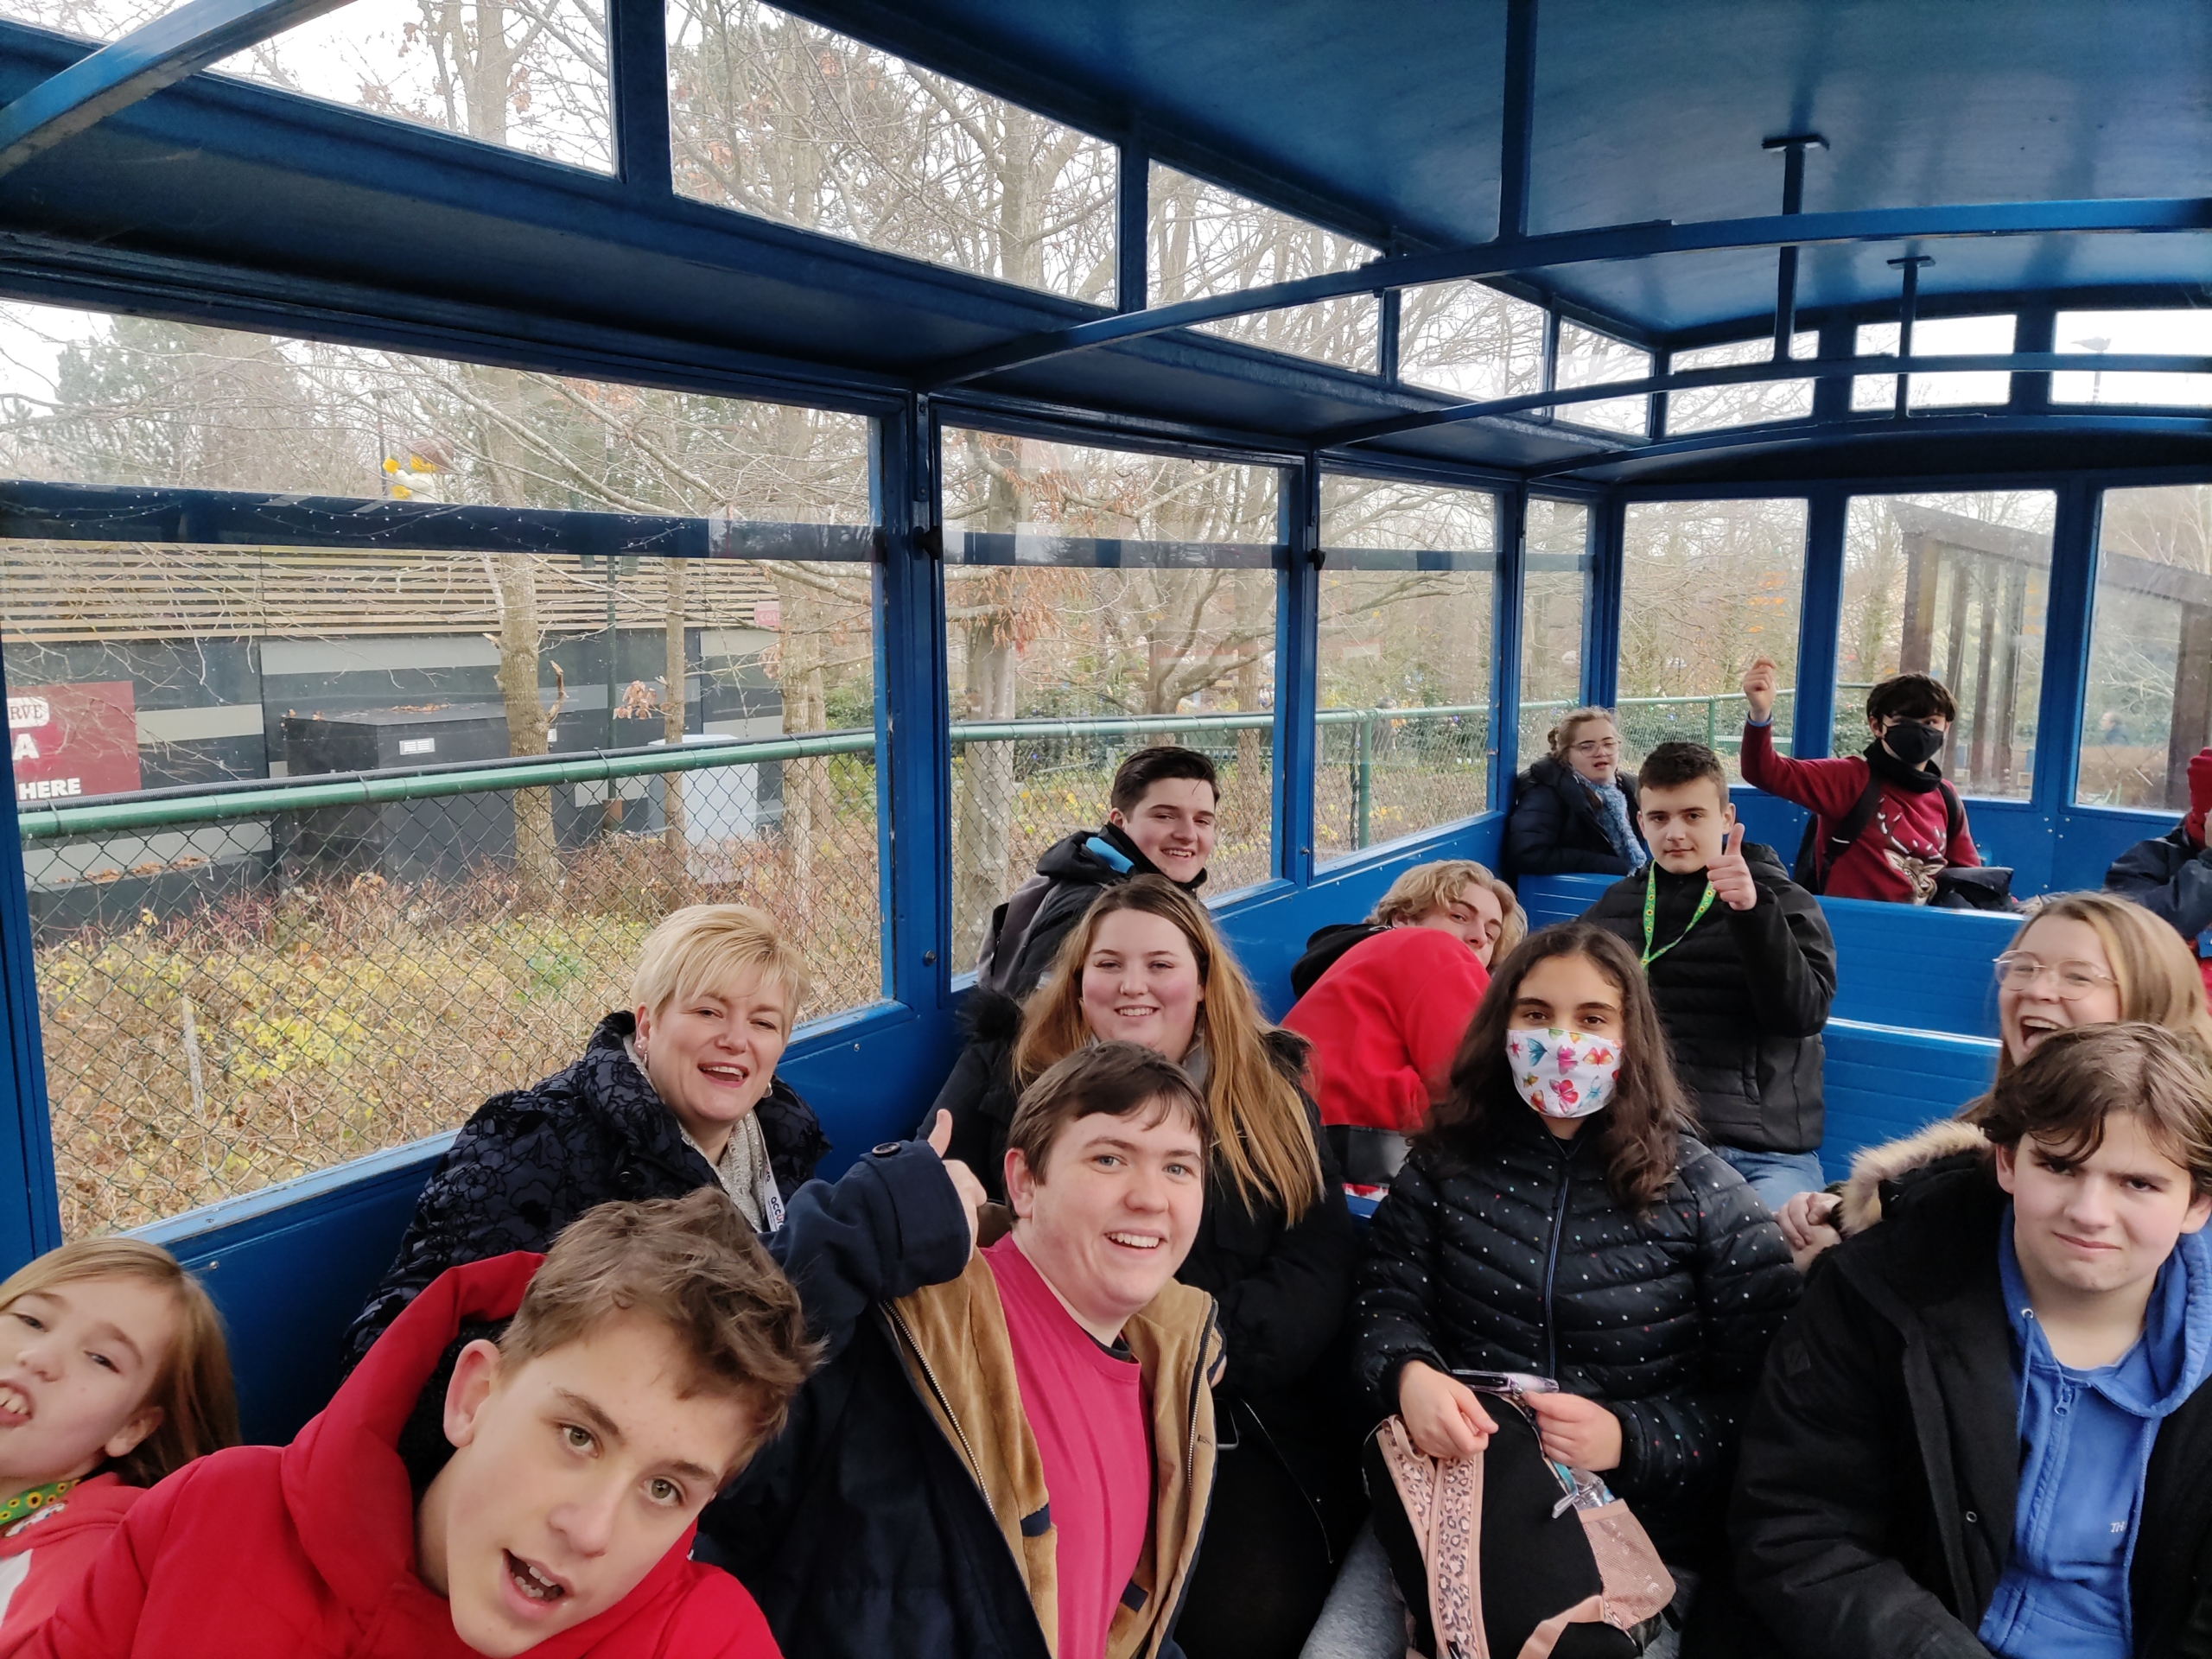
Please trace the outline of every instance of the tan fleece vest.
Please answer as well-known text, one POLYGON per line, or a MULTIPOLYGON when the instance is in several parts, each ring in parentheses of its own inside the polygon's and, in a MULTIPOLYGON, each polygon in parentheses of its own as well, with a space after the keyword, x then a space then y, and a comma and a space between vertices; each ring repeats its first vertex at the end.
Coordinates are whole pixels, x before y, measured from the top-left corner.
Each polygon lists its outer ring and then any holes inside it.
MULTIPOLYGON (((1033 1611, 1052 1653, 1058 1654, 1057 1529, 1045 1527, 1031 1536, 1022 1523, 1047 1511, 1048 1499, 1039 1448, 1023 1410, 1004 1313, 989 1265, 977 1254, 957 1279, 924 1290, 886 1307, 909 1375, 946 1438, 969 1469, 1023 1577, 1033 1611)), ((1153 1510, 1135 1576, 1109 1630, 1106 1659, 1128 1659, 1156 1650, 1193 1565, 1214 1473, 1217 1440, 1210 1378, 1218 1372, 1222 1346, 1210 1295, 1173 1281, 1127 1325, 1123 1333, 1148 1385, 1155 1463, 1153 1510)))

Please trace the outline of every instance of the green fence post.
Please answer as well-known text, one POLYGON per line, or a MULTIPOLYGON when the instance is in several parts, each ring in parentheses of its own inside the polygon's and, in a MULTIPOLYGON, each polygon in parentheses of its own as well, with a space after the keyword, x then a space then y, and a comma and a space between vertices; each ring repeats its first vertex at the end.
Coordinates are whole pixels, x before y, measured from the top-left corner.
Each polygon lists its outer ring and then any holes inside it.
POLYGON ((1713 748, 1717 739, 1717 698, 1708 696, 1705 699, 1707 734, 1705 746, 1709 749, 1713 748))
POLYGON ((1372 755, 1374 712, 1363 709, 1357 726, 1356 803, 1357 822, 1355 844, 1359 849, 1370 844, 1371 827, 1372 755))

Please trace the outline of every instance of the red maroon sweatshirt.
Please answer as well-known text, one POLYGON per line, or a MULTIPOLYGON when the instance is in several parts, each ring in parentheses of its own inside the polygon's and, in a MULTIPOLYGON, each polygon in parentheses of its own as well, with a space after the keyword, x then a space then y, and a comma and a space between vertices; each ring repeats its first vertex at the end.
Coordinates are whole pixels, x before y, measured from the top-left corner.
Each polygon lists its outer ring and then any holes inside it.
MULTIPOLYGON (((1947 866, 1979 866, 1981 861, 1963 818, 1956 838, 1948 838, 1948 811, 1942 788, 1916 791, 1885 781, 1873 819, 1832 865, 1825 889, 1827 896, 1924 905, 1932 895, 1936 874, 1947 866)), ((1833 824, 1849 815, 1866 789, 1871 766, 1863 755, 1817 760, 1796 760, 1781 756, 1774 749, 1771 726, 1745 725, 1740 762, 1745 782, 1804 807, 1833 824)))
MULTIPOLYGON (((499 1320, 512 1314, 542 1256, 517 1253, 452 1268, 437 1279, 395 1319, 330 1402, 289 1447, 234 1447, 197 1460, 142 1496, 90 1571, 22 1651, 54 1659, 475 1659, 454 1630, 448 1605, 415 1573, 415 1500, 395 1440, 441 1356, 465 1321, 499 1320)), ((775 1642, 753 1599, 732 1576, 689 1560, 690 1529, 639 1586, 617 1605, 527 1650, 537 1659, 779 1659, 775 1642)))
POLYGON ((1316 1100, 1323 1123, 1410 1134, 1418 1128, 1433 1099, 1444 1092, 1453 1054, 1489 983, 1489 976, 1474 952, 1458 938, 1437 929, 1408 925, 1391 928, 1354 946, 1329 968, 1284 1017, 1282 1026, 1310 1039, 1316 1100))
POLYGON ((84 1577, 144 1489, 125 1484, 111 1472, 86 1479, 60 1499, 30 1514, 0 1535, 0 1659, 13 1655, 84 1577))

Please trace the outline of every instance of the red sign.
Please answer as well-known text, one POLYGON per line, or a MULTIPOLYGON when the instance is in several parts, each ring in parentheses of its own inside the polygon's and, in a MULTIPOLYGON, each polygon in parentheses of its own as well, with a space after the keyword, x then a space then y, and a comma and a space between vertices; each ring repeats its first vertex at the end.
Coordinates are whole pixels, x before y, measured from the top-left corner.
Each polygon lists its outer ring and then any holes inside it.
POLYGON ((23 804, 133 791, 141 788, 134 687, 127 681, 9 689, 7 702, 11 758, 18 803, 23 804))

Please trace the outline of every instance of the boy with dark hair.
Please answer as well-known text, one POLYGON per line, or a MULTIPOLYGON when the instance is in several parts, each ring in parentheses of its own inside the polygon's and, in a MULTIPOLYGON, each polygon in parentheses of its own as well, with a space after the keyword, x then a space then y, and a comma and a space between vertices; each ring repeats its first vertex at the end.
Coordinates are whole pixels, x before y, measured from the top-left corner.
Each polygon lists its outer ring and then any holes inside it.
POLYGON ((738 1575, 759 1600, 785 1652, 822 1659, 1129 1659, 1172 1652, 1169 1632, 1195 1558, 1215 1469, 1212 1380, 1222 1353, 1211 1298, 1173 1280, 1194 1238, 1203 1205, 1210 1117, 1195 1085, 1174 1062, 1132 1042, 1084 1046, 1050 1068, 1025 1090, 1011 1122, 1004 1167, 1013 1229, 976 1256, 960 1279, 889 1303, 858 1322, 845 1348, 800 1391, 789 1427, 702 1520, 702 1549, 738 1575))
POLYGON ((1047 974, 1064 938, 1100 891, 1142 874, 1161 874, 1193 893, 1203 885, 1215 843, 1219 787, 1213 762, 1198 752, 1171 743, 1138 749, 1122 760, 1113 779, 1106 822, 1097 831, 1077 830, 1046 850, 1031 875, 995 913, 977 965, 979 988, 1020 1000, 1047 974))
POLYGON ((1823 1257, 1795 1315, 1775 1342, 1744 1433, 1731 1524, 1743 1592, 1788 1653, 1810 1659, 1880 1654, 2113 1659, 2192 1651, 2212 1481, 2212 1060, 2194 1040, 2146 1024, 2082 1026, 2053 1033, 1966 1115, 1986 1140, 1980 1157, 1915 1175, 1880 1221, 1823 1257))
POLYGON ((1936 765, 1958 709, 1943 683, 1921 673, 1903 673, 1881 680, 1867 694, 1866 715, 1872 739, 1862 755, 1801 760, 1777 754, 1770 731, 1777 676, 1774 662, 1762 656, 1747 670, 1741 686, 1749 709, 1739 760, 1745 782, 1806 808, 1815 816, 1808 835, 1806 864, 1796 874, 1813 891, 1834 896, 1925 905, 1935 896, 1937 874, 1949 867, 1978 867, 1981 861, 1968 830, 1963 803, 1936 765))
POLYGON ((543 1257, 520 1252, 448 1269, 395 1318, 329 1405, 288 1448, 245 1446, 204 1457, 148 1493, 131 1511, 80 1589, 36 1633, 25 1651, 59 1659, 125 1655, 264 1659, 305 1654, 421 1659, 543 1653, 565 1659, 677 1654, 775 1659, 776 1647, 759 1610, 740 1585, 688 1557, 699 1510, 784 1422, 790 1400, 817 1361, 797 1293, 722 1195, 703 1189, 682 1198, 601 1205, 573 1224, 543 1257), (505 1334, 462 1345, 442 1395, 442 1436, 435 1452, 404 1447, 403 1431, 443 1354, 471 1324, 503 1320, 505 1334))
POLYGON ((1824 1131, 1821 1032, 1837 986, 1835 949, 1825 917, 1812 896, 1792 882, 1771 848, 1745 842, 1718 757, 1701 745, 1672 741, 1655 747, 1638 772, 1639 817, 1652 862, 1608 889, 1585 916, 1640 951, 1681 1080, 1696 1100, 1706 1141, 1777 1211, 1795 1192, 1820 1189, 1824 1179, 1818 1154, 1824 1131))

